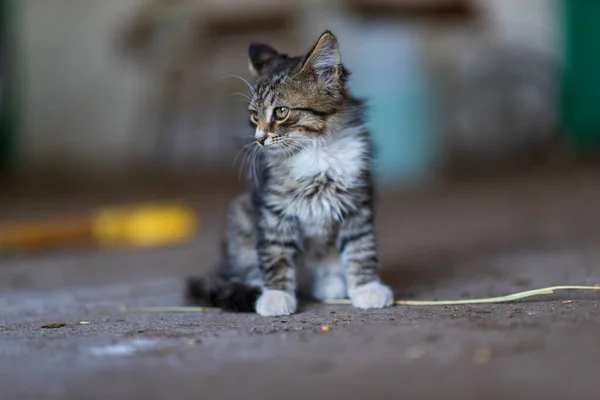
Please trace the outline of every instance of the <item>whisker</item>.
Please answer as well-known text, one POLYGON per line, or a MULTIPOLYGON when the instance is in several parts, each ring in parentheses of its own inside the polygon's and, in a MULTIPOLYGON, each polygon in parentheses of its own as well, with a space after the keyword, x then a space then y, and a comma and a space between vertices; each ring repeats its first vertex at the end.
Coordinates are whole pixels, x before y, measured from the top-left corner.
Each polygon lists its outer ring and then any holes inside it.
POLYGON ((297 137, 293 137, 295 138, 291 138, 291 140, 298 143, 303 143, 301 142, 308 143, 314 143, 315 141, 315 139, 303 138, 297 137))
POLYGON ((254 143, 250 142, 243 146, 237 153, 234 159, 232 166, 232 168, 235 167, 236 164, 241 154, 244 153, 249 150, 249 147, 254 143))
POLYGON ((317 142, 313 139, 303 138, 294 138, 290 140, 303 149, 301 150, 305 150, 311 145, 313 145, 317 142))
POLYGON ((286 149, 289 151, 289 155, 291 156, 295 155, 295 153, 301 150, 296 144, 290 141, 291 142, 286 142, 285 145, 286 149))
POLYGON ((303 149, 307 149, 314 144, 312 143, 301 143, 295 142, 295 144, 303 149))
POLYGON ((241 162, 240 168, 238 174, 238 181, 241 181, 241 177, 244 170, 247 165, 249 165, 249 161, 251 160, 253 153, 254 149, 253 147, 249 147, 249 151, 246 152, 242 163, 241 162))
POLYGON ((256 94, 254 89, 250 83, 245 79, 242 77, 241 76, 232 74, 233 75, 223 76, 225 77, 216 78, 219 80, 227 78, 236 78, 240 80, 245 83, 253 95, 255 95, 256 94))
POLYGON ((293 150, 298 151, 302 151, 306 149, 306 147, 292 141, 289 141, 286 145, 292 148, 293 150))
POLYGON ((250 104, 250 101, 245 99, 240 98, 236 98, 232 100, 238 103, 242 103, 247 106, 250 104))
POLYGON ((251 164, 252 165, 250 161, 252 158, 256 149, 254 147, 250 147, 244 158, 244 163, 238 174, 238 183, 242 178, 242 174, 244 171, 244 166, 248 165, 248 168, 251 164))
POLYGON ((226 96, 228 98, 234 96, 240 96, 244 99, 249 103, 253 100, 252 99, 250 96, 243 93, 235 92, 237 93, 232 93, 226 96))
POLYGON ((259 159, 262 149, 259 145, 255 149, 254 156, 252 162, 252 167, 250 171, 249 170, 250 175, 249 177, 251 181, 254 185, 255 184, 258 188, 260 184, 259 173, 260 173, 259 169, 259 165, 260 161, 259 159))
POLYGON ((298 142, 294 141, 294 143, 298 146, 303 150, 307 150, 310 143, 311 142, 304 142, 306 143, 298 142))

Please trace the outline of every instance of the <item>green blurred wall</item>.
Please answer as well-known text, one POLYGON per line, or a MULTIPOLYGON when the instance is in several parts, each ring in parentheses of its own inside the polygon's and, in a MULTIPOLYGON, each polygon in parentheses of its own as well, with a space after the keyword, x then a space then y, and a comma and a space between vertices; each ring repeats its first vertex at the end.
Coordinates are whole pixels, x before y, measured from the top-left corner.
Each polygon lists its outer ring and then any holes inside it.
POLYGON ((600 150, 600 0, 562 0, 564 6, 565 40, 566 47, 562 105, 563 128, 577 151, 582 152, 591 152, 600 150))
POLYGON ((12 22, 14 0, 0 0, 0 70, 2 74, 1 78, 2 82, 0 117, 0 170, 5 169, 11 164, 13 160, 16 137, 16 114, 14 94, 14 79, 11 79, 11 65, 9 65, 9 54, 12 50, 11 46, 13 38, 12 22))

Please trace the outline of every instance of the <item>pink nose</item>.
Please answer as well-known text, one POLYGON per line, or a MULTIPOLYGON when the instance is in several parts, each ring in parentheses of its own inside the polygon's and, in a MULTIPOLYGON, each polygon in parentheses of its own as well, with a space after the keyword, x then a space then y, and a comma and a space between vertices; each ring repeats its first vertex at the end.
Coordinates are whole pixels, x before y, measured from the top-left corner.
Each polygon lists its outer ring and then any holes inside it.
POLYGON ((267 136, 265 135, 259 138, 256 138, 256 142, 260 144, 260 145, 264 145, 264 143, 267 138, 267 136))

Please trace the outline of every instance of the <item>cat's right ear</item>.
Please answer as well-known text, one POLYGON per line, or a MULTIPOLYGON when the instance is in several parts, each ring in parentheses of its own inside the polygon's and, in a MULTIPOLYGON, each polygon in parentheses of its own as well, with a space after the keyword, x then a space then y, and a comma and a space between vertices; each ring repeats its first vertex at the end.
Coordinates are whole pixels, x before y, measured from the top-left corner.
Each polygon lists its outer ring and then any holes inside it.
POLYGON ((254 44, 254 43, 249 46, 249 68, 250 72, 253 76, 258 77, 262 76, 268 69, 270 61, 276 58, 279 54, 276 50, 269 46, 264 44, 254 44))

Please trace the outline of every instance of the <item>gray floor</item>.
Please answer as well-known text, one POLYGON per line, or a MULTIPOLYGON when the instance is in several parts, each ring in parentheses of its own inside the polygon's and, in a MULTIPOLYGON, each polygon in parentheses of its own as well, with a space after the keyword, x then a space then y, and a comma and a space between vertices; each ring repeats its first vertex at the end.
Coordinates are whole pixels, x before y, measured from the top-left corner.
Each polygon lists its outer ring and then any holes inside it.
MULTIPOLYGON (((299 314, 283 318, 262 318, 254 315, 219 313, 146 313, 120 312, 120 306, 180 305, 183 276, 206 271, 217 261, 222 208, 231 191, 227 189, 193 194, 193 201, 202 215, 202 231, 193 242, 169 248, 138 251, 80 249, 33 255, 6 255, 0 259, 0 398, 106 398, 110 395, 128 399, 199 398, 355 398, 380 397, 481 399, 522 398, 598 398, 597 376, 600 364, 600 293, 566 292, 512 304, 450 307, 398 307, 377 311, 358 311, 346 306, 305 305, 299 314), (53 329, 41 328, 48 324, 67 324, 53 329)), ((530 176, 495 182, 462 184, 413 194, 383 196, 379 211, 379 228, 385 280, 394 286, 398 297, 414 299, 453 299, 498 295, 552 284, 600 284, 600 195, 600 173, 589 171, 570 174, 530 176)), ((0 220, 29 215, 91 208, 99 198, 47 199, 8 197, 1 199, 0 220)))

